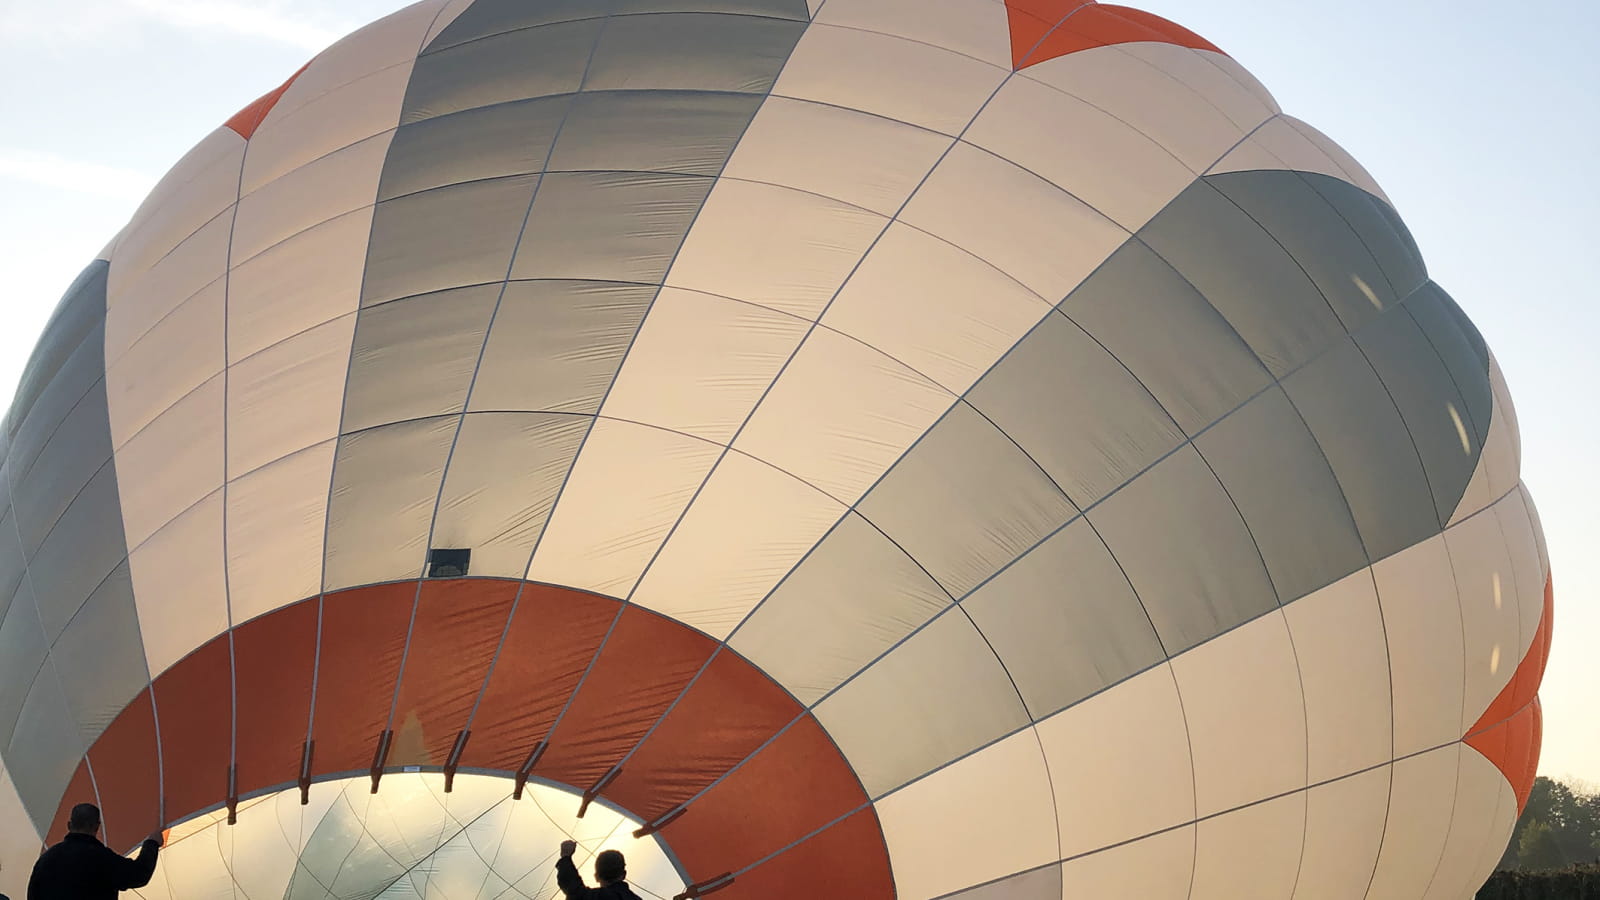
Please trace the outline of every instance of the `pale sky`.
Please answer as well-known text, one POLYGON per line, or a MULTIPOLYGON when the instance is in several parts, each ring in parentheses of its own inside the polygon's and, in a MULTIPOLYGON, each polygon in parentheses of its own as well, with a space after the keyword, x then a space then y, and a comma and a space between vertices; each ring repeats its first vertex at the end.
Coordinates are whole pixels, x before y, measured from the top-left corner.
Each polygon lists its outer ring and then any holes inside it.
MULTIPOLYGON (((1321 3, 1275 0, 1132 0, 1202 34, 1256 73, 1286 111, 1322 129, 1365 164, 1394 201, 1425 253, 1431 273, 1471 315, 1497 355, 1519 411, 1524 475, 1543 516, 1556 586, 1554 645, 1543 691, 1546 724, 1541 773, 1600 781, 1600 718, 1593 698, 1600 685, 1600 552, 1596 401, 1588 392, 1600 383, 1600 296, 1600 178, 1595 172, 1600 123, 1600 3, 1587 0, 1361 0, 1321 3)), ((247 103, 276 85, 339 35, 405 4, 390 0, 0 0, 0 245, 8 287, 6 327, 0 335, 0 395, 9 397, 34 341, 62 291, 125 222, 147 190, 189 147, 247 103)))

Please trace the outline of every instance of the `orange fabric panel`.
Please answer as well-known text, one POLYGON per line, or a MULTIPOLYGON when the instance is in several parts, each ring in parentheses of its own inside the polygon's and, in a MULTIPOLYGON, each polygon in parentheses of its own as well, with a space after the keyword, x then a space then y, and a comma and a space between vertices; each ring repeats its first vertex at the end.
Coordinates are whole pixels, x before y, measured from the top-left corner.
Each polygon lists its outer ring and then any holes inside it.
MULTIPOLYGON (((1474 724, 1466 731, 1471 745, 1478 746, 1470 739, 1487 734, 1500 725, 1514 719, 1537 702, 1537 694, 1547 663, 1552 634, 1553 614, 1553 583, 1547 579, 1540 621, 1529 647, 1509 681, 1474 724)), ((1497 759, 1485 751, 1491 760, 1497 759)))
POLYGON ((242 109, 224 124, 247 140, 251 138, 266 116, 286 91, 309 65, 309 61, 287 79, 283 84, 254 101, 242 109))
POLYGON ((156 726, 150 692, 146 688, 116 717, 87 754, 101 800, 105 844, 121 851, 129 850, 161 824, 159 762, 156 726))
POLYGON ((152 687, 161 736, 165 823, 174 823, 205 808, 216 806, 226 800, 232 751, 232 678, 228 635, 224 634, 207 643, 159 676, 152 687))
POLYGON ((651 611, 632 606, 626 607, 563 719, 556 726, 548 749, 534 768, 535 774, 585 790, 591 787, 628 753, 665 711, 715 649, 716 642, 701 633, 651 611))
POLYGON ((294 782, 299 778, 303 749, 310 720, 312 684, 316 655, 318 605, 316 597, 247 622, 234 630, 237 704, 236 791, 241 795, 294 782))
POLYGON ((1093 0, 1006 0, 1006 6, 1012 47, 1013 65, 1016 70, 1022 68, 1031 51, 1066 17, 1088 5, 1092 5, 1093 0))
POLYGON ((445 764, 480 692, 503 633, 517 590, 517 581, 454 578, 447 581, 424 581, 393 719, 395 733, 387 762, 389 766, 445 764))
POLYGON ((731 885, 710 895, 720 900, 812 900, 819 897, 847 897, 853 900, 893 900, 896 895, 890 863, 882 832, 874 810, 868 807, 745 873, 738 874, 731 885))
MULTIPOLYGON (((671 821, 659 832, 694 879, 700 881, 743 868, 868 803, 868 799, 855 774, 819 723, 808 714, 688 807, 683 815, 671 821)), ((881 834, 872 838, 881 849, 881 834)), ((857 896, 848 891, 835 896, 857 896)))
POLYGON ((538 742, 545 738, 596 652, 620 605, 617 600, 563 588, 527 583, 515 606, 498 659, 494 662, 482 700, 470 726, 471 734, 459 764, 463 767, 517 771, 538 742))
POLYGON ((412 581, 351 589, 324 597, 312 735, 315 770, 321 774, 370 769, 394 701, 394 693, 418 590, 418 582, 412 581))
POLYGON ((87 758, 80 761, 59 804, 54 819, 44 837, 45 846, 52 845, 64 839, 71 808, 80 802, 91 802, 100 806, 101 802, 95 791, 95 784, 89 773, 89 764, 87 758))
POLYGON ((738 764, 784 727, 804 713, 804 709, 792 696, 763 672, 726 647, 714 657, 700 677, 624 765, 622 773, 603 793, 607 798, 648 822, 665 814, 738 764))
POLYGON ((1014 0, 1006 0, 1012 29, 1013 59, 1015 69, 1020 69, 1072 53, 1103 46, 1137 42, 1157 42, 1221 53, 1220 49, 1193 32, 1163 18, 1142 11, 1120 6, 1093 4, 1073 13, 1058 25, 1043 32, 1039 30, 1041 16, 1025 8, 1039 3, 1019 4, 1014 0))

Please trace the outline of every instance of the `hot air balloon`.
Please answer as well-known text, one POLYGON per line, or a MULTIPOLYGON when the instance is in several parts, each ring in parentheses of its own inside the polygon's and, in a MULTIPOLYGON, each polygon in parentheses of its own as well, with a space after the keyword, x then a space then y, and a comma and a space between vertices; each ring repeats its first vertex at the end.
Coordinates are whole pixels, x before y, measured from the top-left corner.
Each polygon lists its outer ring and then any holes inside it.
POLYGON ((344 38, 195 145, 66 293, 31 358, 3 429, 6 504, 0 520, 0 887, 13 893, 76 801, 102 806, 108 845, 128 851, 154 826, 173 829, 150 897, 548 897, 555 840, 626 849, 637 888, 659 896, 737 898, 1466 898, 1494 867, 1533 780, 1551 615, 1549 572, 1506 384, 1482 336, 1428 272, 1402 220, 1374 180, 1329 138, 1287 114, 1241 65, 1193 32, 1133 8, 1064 0, 425 0, 344 38))

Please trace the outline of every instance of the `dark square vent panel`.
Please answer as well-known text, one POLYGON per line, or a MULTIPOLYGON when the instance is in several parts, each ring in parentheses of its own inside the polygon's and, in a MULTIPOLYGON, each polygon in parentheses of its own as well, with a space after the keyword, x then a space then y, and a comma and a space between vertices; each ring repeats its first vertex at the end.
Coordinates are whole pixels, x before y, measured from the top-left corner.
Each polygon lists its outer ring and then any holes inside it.
POLYGON ((470 549, 429 549, 426 578, 447 578, 462 577, 468 574, 471 553, 470 549))

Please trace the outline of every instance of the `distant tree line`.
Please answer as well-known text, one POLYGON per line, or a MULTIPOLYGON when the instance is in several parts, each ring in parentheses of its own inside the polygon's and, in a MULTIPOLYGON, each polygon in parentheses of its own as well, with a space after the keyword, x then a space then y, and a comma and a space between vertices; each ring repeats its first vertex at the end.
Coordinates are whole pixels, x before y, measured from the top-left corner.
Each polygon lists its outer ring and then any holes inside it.
POLYGON ((1497 871, 1477 894, 1477 900, 1600 900, 1600 790, 1581 783, 1567 784, 1540 776, 1535 781, 1526 807, 1517 824, 1497 871))

